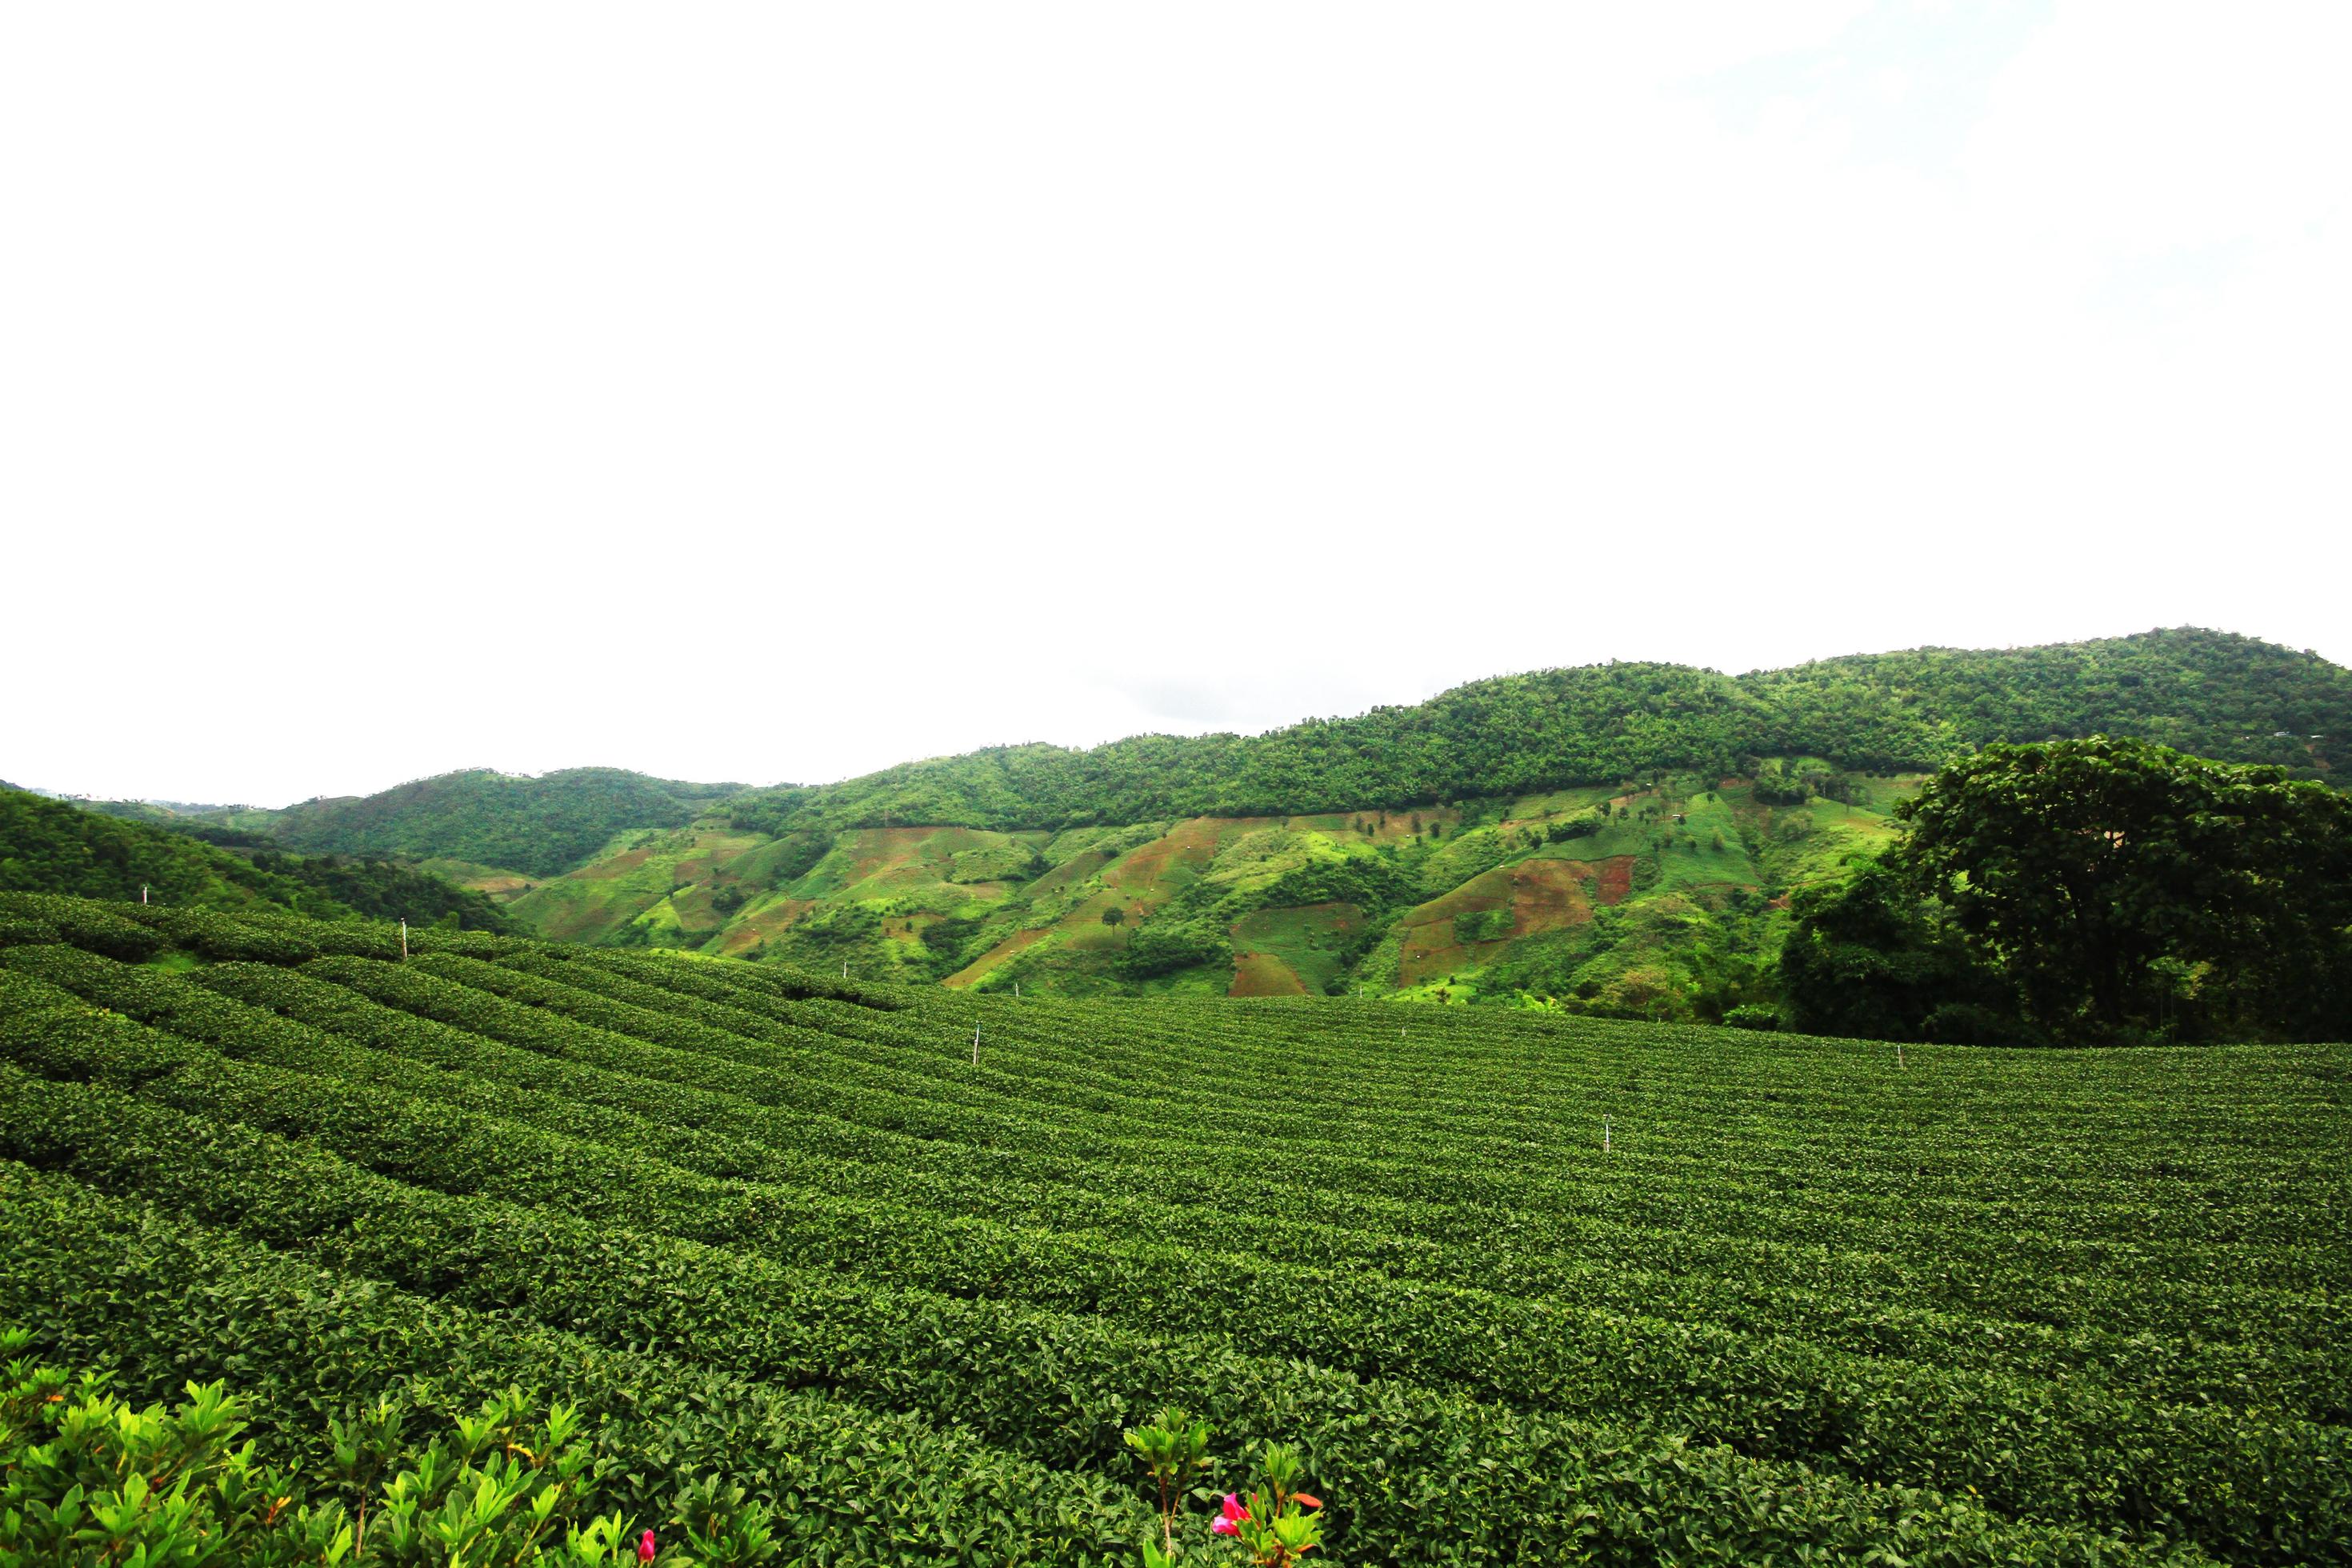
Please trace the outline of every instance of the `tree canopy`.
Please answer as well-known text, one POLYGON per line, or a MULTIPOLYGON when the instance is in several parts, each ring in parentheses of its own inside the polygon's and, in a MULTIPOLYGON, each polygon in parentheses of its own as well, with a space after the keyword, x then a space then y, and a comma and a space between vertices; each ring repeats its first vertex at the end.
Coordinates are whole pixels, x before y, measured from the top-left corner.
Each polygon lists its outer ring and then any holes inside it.
POLYGON ((288 807, 271 826, 275 838, 286 847, 308 852, 440 857, 546 877, 557 875, 593 856, 617 834, 634 828, 679 827, 741 786, 661 780, 622 770, 585 767, 526 777, 478 769, 418 780, 365 797, 320 799, 288 807))
POLYGON ((2142 741, 2096 737, 2041 744, 1997 745, 1944 769, 1896 813, 1910 825, 1906 840, 1845 888, 1801 896, 1780 964, 1785 994, 1799 1027, 1912 1037, 2032 1037, 2062 1041, 2321 1037, 2344 1031, 2352 984, 2352 797, 2273 767, 2215 763, 2142 741))
POLYGON ((2212 1024, 2236 1033, 2306 1032, 2341 1024, 2352 960, 2352 797, 2273 769, 2210 762, 2138 740, 2096 739, 2034 746, 1997 746, 1945 770, 1897 813, 1912 828, 1893 861, 1912 885, 1947 909, 1953 927, 2013 984, 2027 1019, 2060 1037, 2174 1032, 2175 1025, 2212 1024))
POLYGON ((321 918, 366 917, 426 922, 446 919, 468 930, 506 932, 512 921, 484 895, 412 868, 376 859, 296 856, 264 848, 248 856, 178 831, 0 786, 0 890, 137 901, 144 889, 156 902, 219 910, 272 906, 321 918))

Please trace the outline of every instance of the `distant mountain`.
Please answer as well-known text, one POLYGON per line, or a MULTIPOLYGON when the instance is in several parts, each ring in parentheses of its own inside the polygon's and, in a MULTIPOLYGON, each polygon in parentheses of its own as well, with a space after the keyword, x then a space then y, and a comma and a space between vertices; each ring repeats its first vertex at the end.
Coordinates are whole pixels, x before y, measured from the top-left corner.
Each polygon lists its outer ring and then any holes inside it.
POLYGON ((249 853, 212 844, 184 832, 0 785, 0 891, 46 893, 136 901, 144 894, 158 903, 222 910, 269 905, 327 920, 356 916, 427 923, 448 917, 467 929, 502 931, 509 920, 488 899, 410 868, 338 856, 297 856, 265 847, 249 853))
POLYGON ((295 850, 350 854, 395 854, 421 859, 436 858, 548 878, 595 856, 618 834, 634 829, 678 827, 742 789, 739 784, 705 784, 657 779, 622 770, 580 767, 528 777, 474 769, 418 780, 369 796, 315 799, 290 806, 275 816, 268 829, 279 844, 295 850))
POLYGON ((143 803, 257 874, 311 879, 301 896, 382 909, 323 881, 317 856, 401 857, 501 899, 516 921, 551 937, 785 959, 864 975, 1049 991, 1264 994, 1356 990, 1454 1001, 1478 995, 1654 1017, 1715 1016, 1765 1000, 1790 891, 1836 879, 1898 837, 1893 809, 1927 771, 1986 742, 2118 733, 2342 783, 2352 774, 2352 672, 2315 656, 2228 633, 2180 628, 2049 647, 1864 654, 1737 677, 1677 665, 1617 663, 1482 679, 1423 702, 1248 735, 1140 736, 1083 751, 1034 743, 906 764, 831 785, 748 790, 587 768, 522 778, 479 769, 416 781, 374 795, 191 816, 143 803))
POLYGON ((1017 745, 900 766, 831 786, 752 790, 688 826, 630 834, 612 853, 520 893, 509 910, 530 928, 562 938, 774 957, 864 975, 1038 991, 1269 994, 1359 990, 1452 1001, 1495 996, 1645 1016, 1714 1016, 1770 998, 1770 970, 1792 889, 1842 877, 1899 834, 1891 811, 1927 771, 1978 744, 2108 732, 2145 736, 2195 752, 2341 779, 2352 756, 2352 672, 2306 654, 2226 634, 2185 628, 2074 645, 1994 651, 1930 649, 1838 658, 1737 678, 1669 664, 1613 664, 1480 680, 1419 705, 1301 724, 1259 736, 1139 737, 1088 750, 1017 745))
POLYGON ((2311 655, 2229 634, 2184 628, 2077 644, 1987 652, 1928 648, 1843 658, 1736 678, 1684 666, 1616 663, 1496 678, 1460 687, 1414 707, 1383 707, 1354 718, 1311 721, 1261 735, 1140 736, 1080 752, 1045 744, 1004 747, 898 766, 836 784, 753 791, 731 808, 734 827, 764 833, 923 823, 1011 830, 1122 824, 1184 815, 1254 816, 1386 808, 1612 782, 1659 770, 1737 772, 1746 757, 1815 754, 1846 769, 1886 773, 1933 767, 1979 743, 2125 732, 2224 760, 2273 763, 2326 776, 2352 763, 2352 672, 2311 655))

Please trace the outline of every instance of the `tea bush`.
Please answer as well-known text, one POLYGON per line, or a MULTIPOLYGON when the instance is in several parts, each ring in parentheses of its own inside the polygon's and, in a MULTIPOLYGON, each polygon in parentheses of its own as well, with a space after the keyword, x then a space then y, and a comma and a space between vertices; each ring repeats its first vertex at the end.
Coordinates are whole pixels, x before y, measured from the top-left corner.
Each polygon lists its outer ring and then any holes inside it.
POLYGON ((1270 1524, 1295 1487, 1264 1469, 1275 1444, 1315 1479, 1313 1562, 2308 1562, 2352 1551, 2347 1055, 2340 1046, 2033 1056, 1720 1031, 1360 1004, 1086 1003, 823 985, 788 970, 488 938, 356 951, 282 918, 239 931, 82 906, 0 911, 61 938, 0 947, 0 1310, 27 1324, 52 1362, 110 1368, 134 1402, 226 1377, 268 1425, 256 1462, 317 1476, 324 1422, 390 1397, 451 1422, 512 1386, 582 1410, 587 1476, 682 1554, 685 1497, 811 1561, 1128 1562, 1139 1550, 1290 1552, 1270 1524), (1249 1541, 1177 1525, 1127 1456, 1146 1413, 1175 1404, 1218 1435, 1189 1489, 1265 1500, 1249 1541), (121 927, 194 954, 194 969, 127 963, 121 927))

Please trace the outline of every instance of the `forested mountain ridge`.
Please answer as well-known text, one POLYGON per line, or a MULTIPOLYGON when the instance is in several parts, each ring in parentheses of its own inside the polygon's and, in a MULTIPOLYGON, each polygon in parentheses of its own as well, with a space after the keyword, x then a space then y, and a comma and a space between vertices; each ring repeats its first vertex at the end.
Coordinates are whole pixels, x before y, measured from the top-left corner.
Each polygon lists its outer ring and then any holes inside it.
POLYGON ((250 842, 255 837, 214 829, 175 830, 0 785, 0 891, 140 901, 144 892, 159 905, 223 910, 273 908, 326 919, 362 917, 428 922, 446 919, 468 930, 503 931, 510 923, 488 898, 420 871, 378 859, 291 855, 267 847, 241 849, 205 841, 202 832, 250 842))
POLYGON ((417 781, 373 796, 173 819, 173 826, 248 853, 247 875, 280 849, 415 857, 430 871, 502 898, 524 927, 557 938, 777 958, 871 975, 977 987, 1255 994, 1357 990, 1449 1001, 1496 995, 1656 1016, 1716 1016, 1768 1001, 1790 894, 1844 877, 1899 836, 1890 811, 1926 772, 1986 743, 2112 733, 2341 781, 2352 758, 2352 672, 2309 655, 2226 633, 2183 629, 2011 651, 1927 648, 1836 658, 1735 678, 1675 664, 1620 663, 1482 679, 1423 702, 1247 736, 1139 736, 1087 750, 1024 744, 910 763, 830 785, 747 790, 590 768, 526 778, 478 770, 417 781))
POLYGON ((532 775, 475 768, 417 779, 364 796, 319 796, 280 808, 58 795, 91 813, 161 826, 235 847, 275 847, 302 853, 446 861, 452 875, 509 893, 532 879, 552 876, 588 859, 626 831, 679 826, 743 790, 741 785, 658 779, 625 770, 586 766, 532 775))
POLYGON ((576 768, 525 777, 481 768, 417 780, 368 796, 315 799, 288 807, 269 825, 274 838, 287 848, 309 852, 372 853, 456 859, 544 877, 559 873, 600 850, 615 834, 632 829, 684 826, 705 809, 739 792, 741 785, 664 780, 614 768, 576 768))
POLYGON ((2230 634, 2185 627, 2098 641, 2010 650, 1922 649, 1842 658, 1734 678, 1679 665, 1616 663, 1500 677, 1464 685, 1414 707, 1381 707, 1350 719, 1312 720, 1261 735, 1139 736, 1083 751, 1034 743, 904 764, 836 784, 751 791, 731 806, 732 826, 763 833, 917 824, 1015 830, 1129 823, 1186 816, 1257 816, 1379 809, 1600 784, 1656 771, 1737 772, 1748 757, 1817 755, 1840 767, 1885 774, 1931 768, 1980 743, 2124 732, 2223 760, 2273 763, 2326 775, 2352 762, 2352 672, 2314 656, 2230 634))

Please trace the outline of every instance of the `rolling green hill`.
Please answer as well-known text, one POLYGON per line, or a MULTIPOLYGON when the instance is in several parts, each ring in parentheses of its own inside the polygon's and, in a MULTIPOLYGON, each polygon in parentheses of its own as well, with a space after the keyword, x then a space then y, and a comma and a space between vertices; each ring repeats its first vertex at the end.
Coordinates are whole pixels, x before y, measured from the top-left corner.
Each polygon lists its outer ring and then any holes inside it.
POLYGON ((1246 736, 1140 736, 1085 751, 1027 744, 908 764, 835 784, 747 790, 589 768, 524 778, 479 770, 421 780, 368 797, 313 800, 271 813, 99 803, 238 847, 404 860, 498 900, 528 930, 562 940, 765 957, 897 980, 1084 994, 1373 994, 1438 1002, 1494 1001, 1633 1016, 1712 1019, 1769 1002, 1787 899, 1892 842, 1891 809, 1925 771, 1983 743, 2114 732, 2335 780, 2352 763, 2352 672, 2309 655, 2230 634, 2183 628, 2046 647, 1865 654, 1734 678, 1687 667, 1620 663, 1480 680, 1422 703, 1246 736))
POLYGON ((1247 737, 1141 737, 1084 752, 1027 745, 907 765, 835 785, 752 791, 688 826, 625 834, 598 858, 522 893, 510 908, 530 929, 564 940, 689 948, 963 988, 1247 995, 1359 992, 1439 1002, 1495 1001, 1647 1017, 1710 1019, 1769 1002, 1788 894, 1832 879, 1893 841, 1892 809, 1927 768, 1982 742, 2114 731, 2334 778, 2352 750, 2352 670, 2244 637, 2180 629, 2052 648, 1863 655, 1735 679, 1680 667, 1622 664, 1496 679, 1406 707, 1247 737))
MULTIPOLYGON (((372 1500, 465 1513, 507 1465, 565 1454, 556 1526, 609 1513, 657 1532, 667 1562, 716 1516, 771 1529, 792 1563, 1129 1564, 1160 1524, 1121 1431, 1172 1402, 1210 1423, 1213 1492, 1236 1487, 1264 1441, 1301 1448, 1335 1563, 2313 1564, 2352 1552, 2352 1363, 2341 1352, 2352 1270, 2352 1048, 2332 1046, 2042 1052, 1886 1046, 1502 1012, 1319 1004, 1068 1000, 852 983, 780 966, 426 931, 404 963, 392 928, 16 899, 0 930, 0 1321, 24 1330, 11 1355, 106 1372, 134 1404, 228 1379, 289 1503, 249 1535, 372 1500), (380 1476, 337 1480, 353 1442, 379 1444, 380 1476), (551 1405, 572 1407, 570 1436, 537 1436, 551 1405)), ((67 1418, 71 1382, 21 1373, 0 1433, 67 1418)), ((958 840, 927 864, 985 872, 1003 846, 958 840)), ((1214 1561, 1203 1507, 1182 1522, 1187 1560, 1214 1561)), ((68 1479, 28 1460, 8 1478, 41 1499, 68 1479)))
POLYGON ((441 858, 545 877, 561 873, 599 851, 617 834, 634 829, 683 826, 702 811, 740 792, 740 786, 660 780, 621 770, 581 767, 527 777, 474 769, 412 782, 369 796, 310 800, 286 808, 269 824, 276 839, 288 848, 313 853, 396 854, 418 859, 441 858))
POLYGON ((1930 769, 1974 744, 2123 732, 2228 761, 2274 763, 2325 773, 2352 764, 2352 670, 2248 637, 2184 627, 2081 644, 1994 651, 1927 649, 1842 658, 1734 679, 1682 666, 1617 663, 1497 678, 1458 688, 1415 707, 1382 708, 1352 719, 1315 720, 1258 736, 1138 737, 1081 752, 1034 744, 910 763, 842 784, 752 792, 730 809, 734 826, 768 833, 923 823, 1013 830, 1131 823, 1185 816, 1260 816, 1381 809, 1605 784, 1660 770, 1728 774, 1748 757, 1814 754, 1852 771, 1888 773, 1930 769))
MULTIPOLYGON (((158 905, 217 910, 266 906, 326 918, 406 919, 420 923, 448 919, 469 930, 506 931, 511 922, 488 899, 437 877, 383 861, 226 847, 181 831, 0 786, 0 892, 43 893, 136 900, 144 889, 158 905)), ((253 836, 199 827, 248 847, 253 836)))

